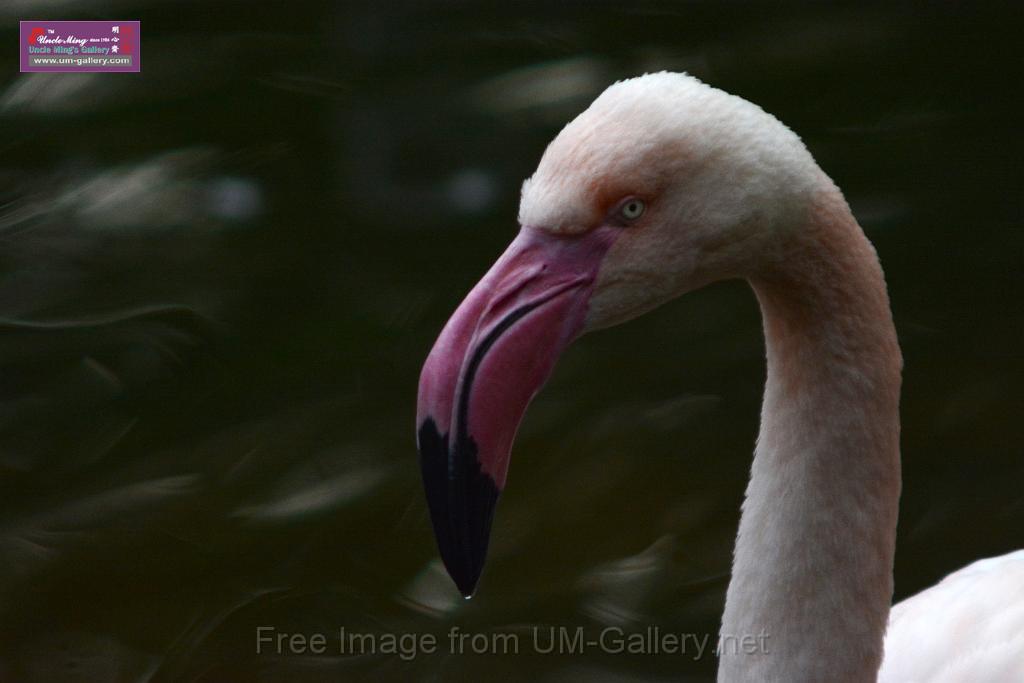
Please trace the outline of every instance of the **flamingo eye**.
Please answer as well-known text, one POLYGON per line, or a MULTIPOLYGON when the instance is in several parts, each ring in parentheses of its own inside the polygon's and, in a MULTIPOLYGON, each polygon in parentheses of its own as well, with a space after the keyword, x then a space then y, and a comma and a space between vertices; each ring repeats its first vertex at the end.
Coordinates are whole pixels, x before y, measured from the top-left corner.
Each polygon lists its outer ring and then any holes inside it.
POLYGON ((641 199, 633 198, 623 204, 620 210, 620 215, 625 219, 631 221, 640 217, 645 212, 645 204, 641 199))

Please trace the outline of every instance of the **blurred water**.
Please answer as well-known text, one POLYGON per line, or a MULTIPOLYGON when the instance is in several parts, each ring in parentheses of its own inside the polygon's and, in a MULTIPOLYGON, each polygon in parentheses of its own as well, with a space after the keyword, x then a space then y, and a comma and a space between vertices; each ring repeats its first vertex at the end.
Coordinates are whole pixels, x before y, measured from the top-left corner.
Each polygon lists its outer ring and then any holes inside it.
POLYGON ((418 368, 448 314, 514 233, 518 188, 557 129, 614 79, 656 69, 684 70, 760 104, 793 127, 845 192, 885 265, 906 362, 903 404, 905 482, 896 573, 899 598, 973 559, 1023 546, 1021 481, 1022 275, 1019 9, 954 3, 929 9, 790 6, 777 10, 737 3, 483 3, 265 3, 17 0, 0 7, 0 42, 14 45, 17 18, 139 18, 145 35, 142 75, 18 75, 13 48, 0 55, 0 681, 294 681, 347 680, 710 680, 714 657, 615 654, 543 655, 526 646, 532 627, 618 628, 713 634, 717 628, 763 383, 762 340, 754 297, 736 282, 709 288, 624 327, 588 337, 571 350, 523 424, 479 595, 462 602, 437 562, 415 462, 412 421, 418 368), (255 654, 256 627, 303 632, 433 633, 523 634, 519 655, 332 656, 255 654))

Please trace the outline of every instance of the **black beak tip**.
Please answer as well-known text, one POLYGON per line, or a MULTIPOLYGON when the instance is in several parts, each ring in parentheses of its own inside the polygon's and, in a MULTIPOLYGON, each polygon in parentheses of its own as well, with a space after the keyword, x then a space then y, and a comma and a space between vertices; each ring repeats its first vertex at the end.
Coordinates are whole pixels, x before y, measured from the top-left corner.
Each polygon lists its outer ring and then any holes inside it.
POLYGON ((474 596, 479 579, 482 572, 482 565, 477 571, 471 574, 465 574, 453 573, 449 568, 449 573, 455 583, 457 588, 464 599, 469 600, 474 596))
POLYGON ((494 511, 500 491, 491 476, 481 471, 475 443, 468 436, 456 442, 449 454, 449 436, 439 434, 436 424, 429 416, 421 425, 418 434, 418 442, 423 482, 438 549, 447 570, 463 597, 469 600, 475 592, 485 563, 494 511))

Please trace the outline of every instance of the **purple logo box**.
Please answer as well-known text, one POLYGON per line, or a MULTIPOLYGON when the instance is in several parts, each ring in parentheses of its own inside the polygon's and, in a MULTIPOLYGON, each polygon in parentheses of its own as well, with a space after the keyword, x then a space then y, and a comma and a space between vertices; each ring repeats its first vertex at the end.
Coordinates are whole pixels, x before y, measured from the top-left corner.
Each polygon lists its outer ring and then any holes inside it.
POLYGON ((20 72, 141 72, 141 30, 139 21, 56 21, 35 20, 20 22, 20 72))

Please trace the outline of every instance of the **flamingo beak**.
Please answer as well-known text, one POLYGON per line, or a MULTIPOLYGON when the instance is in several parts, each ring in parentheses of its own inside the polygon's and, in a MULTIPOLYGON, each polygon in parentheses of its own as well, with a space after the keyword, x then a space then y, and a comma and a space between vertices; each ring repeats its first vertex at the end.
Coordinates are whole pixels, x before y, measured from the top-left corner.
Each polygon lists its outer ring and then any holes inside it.
POLYGON ((427 501, 441 558, 460 592, 468 598, 474 593, 484 565, 496 501, 505 484, 512 441, 528 404, 548 378, 561 352, 582 332, 598 269, 616 234, 616 228, 600 227, 582 235, 562 236, 524 227, 502 256, 463 301, 443 329, 423 367, 419 385, 417 420, 419 457, 427 501))

